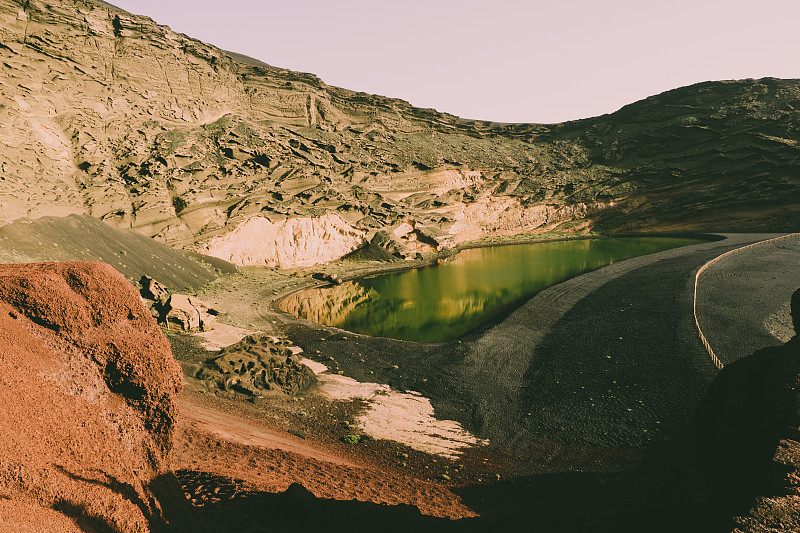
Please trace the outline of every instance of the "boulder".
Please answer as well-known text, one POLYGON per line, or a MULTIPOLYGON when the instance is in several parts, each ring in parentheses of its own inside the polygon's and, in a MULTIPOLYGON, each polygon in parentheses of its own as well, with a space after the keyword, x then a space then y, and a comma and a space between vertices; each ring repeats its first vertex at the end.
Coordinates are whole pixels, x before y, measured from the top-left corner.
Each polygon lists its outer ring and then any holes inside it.
POLYGON ((420 254, 438 252, 442 247, 442 243, 437 239, 444 232, 438 231, 431 227, 423 227, 414 220, 408 219, 403 222, 396 227, 390 236, 399 245, 404 257, 418 257, 420 254))
POLYGON ((136 289, 108 264, 80 262, 0 265, 0 412, 0 443, 0 531, 158 531, 185 526, 191 512, 175 476, 168 469, 177 412, 176 398, 181 386, 180 370, 171 353, 169 344, 154 319, 143 306, 136 289))
POLYGON ((144 298, 154 301, 157 305, 163 306, 169 298, 170 294, 166 286, 149 276, 145 275, 141 279, 140 283, 142 287, 141 294, 144 298))
POLYGON ((341 285, 342 281, 337 274, 328 274, 324 272, 314 272, 311 277, 314 279, 327 282, 336 285, 341 285))
POLYGON ((401 245, 397 241, 390 233, 384 230, 380 230, 375 233, 369 244, 380 247, 391 255, 397 258, 402 258, 404 257, 401 245))
POLYGON ((171 294, 160 310, 161 321, 168 325, 173 324, 177 324, 185 331, 208 331, 212 329, 217 317, 220 313, 216 310, 211 308, 209 304, 191 296, 180 294, 171 294))

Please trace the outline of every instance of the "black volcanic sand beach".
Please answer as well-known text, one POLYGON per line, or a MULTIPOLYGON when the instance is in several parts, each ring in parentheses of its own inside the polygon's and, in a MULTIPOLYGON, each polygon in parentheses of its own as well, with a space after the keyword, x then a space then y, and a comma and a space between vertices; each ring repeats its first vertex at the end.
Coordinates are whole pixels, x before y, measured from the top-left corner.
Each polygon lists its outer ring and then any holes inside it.
MULTIPOLYGON (((500 321, 448 344, 423 344, 373 338, 298 322, 288 327, 290 337, 312 355, 319 349, 328 365, 359 380, 387 383, 396 388, 419 391, 431 398, 438 416, 457 420, 479 437, 491 439, 490 449, 509 458, 515 469, 510 477, 491 485, 472 485, 457 490, 467 504, 488 520, 510 525, 522 522, 560 531, 575 531, 587 527, 600 531, 724 531, 730 524, 730 517, 745 504, 719 501, 706 491, 689 450, 688 423, 717 371, 697 335, 692 308, 695 273, 703 264, 725 252, 781 234, 731 234, 724 239, 619 262, 546 289, 500 321)), ((764 310, 750 292, 764 290, 756 271, 747 271, 729 302, 738 299, 736 322, 763 324, 764 310)), ((797 255, 785 246, 797 247, 799 237, 789 237, 781 246, 767 242, 753 257, 774 256, 775 277, 793 278, 790 264, 797 264, 797 255)), ((776 286, 768 312, 788 301, 797 280, 788 279, 776 286)), ((745 349, 779 343, 762 334, 745 349)), ((728 325, 706 328, 717 336, 724 335, 728 325)), ((710 289, 721 289, 709 275, 710 289)))
MULTIPOLYGON (((694 274, 701 265, 724 252, 780 234, 734 234, 724 240, 699 244, 626 260, 577 277, 544 290, 498 322, 450 343, 426 344, 371 337, 299 321, 287 327, 288 336, 313 357, 319 349, 323 363, 361 381, 387 383, 400 390, 416 390, 433 400, 438 416, 456 419, 477 435, 492 440, 492 446, 523 460, 531 443, 538 440, 621 449, 646 449, 649 443, 675 433, 688 419, 717 371, 698 338, 692 313, 694 274)), ((760 314, 760 310, 742 304, 740 314, 744 320, 748 313, 760 314)), ((774 295, 788 301, 790 293, 774 295)), ((739 290, 746 303, 750 298, 739 290)))

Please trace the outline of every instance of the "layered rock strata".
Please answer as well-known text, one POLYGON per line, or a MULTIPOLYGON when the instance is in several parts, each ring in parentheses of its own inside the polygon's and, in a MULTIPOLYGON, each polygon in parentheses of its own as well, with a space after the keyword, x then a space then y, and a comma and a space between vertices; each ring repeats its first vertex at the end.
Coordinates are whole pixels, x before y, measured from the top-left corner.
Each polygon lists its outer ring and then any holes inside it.
POLYGON ((365 245, 364 231, 353 228, 336 214, 329 213, 313 219, 307 217, 288 219, 274 223, 263 217, 253 217, 240 224, 232 231, 222 236, 212 238, 199 248, 204 253, 243 266, 266 266, 284 268, 313 265, 337 259, 365 245))
POLYGON ((219 255, 244 264, 303 265, 346 253, 354 244, 291 236, 289 257, 272 256, 241 240, 249 229, 269 225, 268 232, 295 235, 294 227, 324 225, 325 216, 339 216, 344 234, 363 233, 365 243, 378 231, 394 232, 410 219, 433 243, 408 238, 406 255, 491 235, 558 230, 740 229, 787 229, 800 220, 800 184, 792 170, 800 160, 796 140, 800 91, 797 81, 768 79, 698 84, 649 98, 602 117, 554 125, 504 124, 465 120, 397 100, 328 86, 316 77, 241 58, 156 24, 152 20, 85 0, 0 0, 0 122, 0 223, 46 215, 87 214, 180 247, 219 250, 219 255), (318 252, 320 242, 330 251, 318 252))

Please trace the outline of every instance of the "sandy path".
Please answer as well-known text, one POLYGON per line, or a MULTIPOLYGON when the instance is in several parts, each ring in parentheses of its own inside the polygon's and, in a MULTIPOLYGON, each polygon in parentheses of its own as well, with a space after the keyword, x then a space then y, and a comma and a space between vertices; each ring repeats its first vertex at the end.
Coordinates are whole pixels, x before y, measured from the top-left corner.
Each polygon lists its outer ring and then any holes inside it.
POLYGON ((180 417, 179 426, 182 431, 192 430, 197 432, 210 434, 227 441, 245 446, 260 447, 285 451, 312 459, 355 468, 359 467, 352 462, 329 452, 303 439, 293 436, 285 431, 280 431, 237 414, 231 410, 223 410, 218 407, 213 407, 197 399, 184 395, 179 398, 180 417))
POLYGON ((792 293, 800 287, 800 234, 775 241, 761 244, 730 255, 711 265, 701 276, 698 283, 697 309, 699 322, 715 353, 723 363, 730 363, 763 347, 781 344, 787 340, 784 336, 791 335, 788 305, 792 293), (782 322, 784 338, 778 338, 771 331, 778 330, 776 322, 782 322))

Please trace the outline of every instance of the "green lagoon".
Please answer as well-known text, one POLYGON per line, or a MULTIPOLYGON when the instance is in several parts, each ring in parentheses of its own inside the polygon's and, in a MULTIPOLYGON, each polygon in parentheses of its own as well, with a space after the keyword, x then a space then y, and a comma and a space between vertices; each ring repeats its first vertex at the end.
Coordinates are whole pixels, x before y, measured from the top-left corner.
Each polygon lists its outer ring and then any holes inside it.
POLYGON ((625 259, 707 241, 699 239, 662 237, 631 237, 621 238, 577 240, 489 247, 464 250, 451 260, 436 266, 380 275, 346 282, 338 286, 311 289, 294 294, 280 303, 282 309, 295 315, 318 323, 368 335, 423 342, 441 342, 454 339, 519 305, 541 290, 570 278, 625 259))

